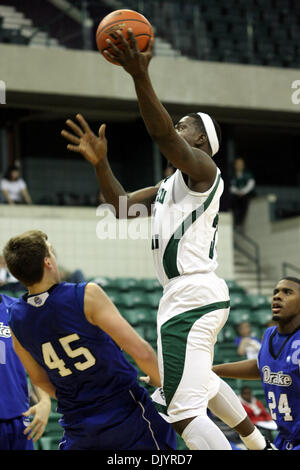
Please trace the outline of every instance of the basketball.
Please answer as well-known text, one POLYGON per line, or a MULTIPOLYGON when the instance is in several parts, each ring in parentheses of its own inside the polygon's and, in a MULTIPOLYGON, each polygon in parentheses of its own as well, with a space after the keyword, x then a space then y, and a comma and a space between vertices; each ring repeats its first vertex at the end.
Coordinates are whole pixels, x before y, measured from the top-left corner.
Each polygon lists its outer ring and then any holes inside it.
POLYGON ((113 55, 113 52, 105 40, 109 39, 118 47, 122 47, 116 31, 121 30, 124 37, 128 39, 127 29, 131 28, 136 38, 137 45, 140 51, 145 51, 150 40, 154 35, 153 29, 149 21, 141 14, 135 11, 127 9, 121 9, 113 12, 104 17, 97 28, 96 39, 97 47, 105 59, 117 65, 120 65, 103 54, 106 50, 113 55))

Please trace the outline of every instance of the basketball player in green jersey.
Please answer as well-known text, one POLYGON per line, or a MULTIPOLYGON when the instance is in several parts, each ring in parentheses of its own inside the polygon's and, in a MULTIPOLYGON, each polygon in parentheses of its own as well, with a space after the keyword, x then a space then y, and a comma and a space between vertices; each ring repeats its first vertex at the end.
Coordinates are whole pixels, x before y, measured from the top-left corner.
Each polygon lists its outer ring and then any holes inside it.
POLYGON ((183 438, 188 448, 198 450, 219 450, 232 448, 223 433, 207 416, 207 406, 215 414, 238 432, 249 449, 264 449, 266 445, 265 439, 250 421, 234 392, 212 372, 213 350, 217 335, 226 322, 229 312, 229 295, 226 283, 215 274, 217 263, 216 249, 219 202, 224 187, 220 172, 212 158, 218 152, 221 136, 218 124, 206 113, 197 113, 184 116, 174 128, 171 118, 155 94, 148 72, 148 66, 152 56, 152 41, 146 52, 139 53, 133 33, 129 31, 129 42, 119 33, 124 49, 123 53, 112 44, 114 57, 133 78, 141 114, 151 137, 158 145, 161 152, 177 170, 174 174, 157 185, 127 194, 112 172, 107 159, 107 142, 105 136, 105 123, 99 128, 99 136, 94 135, 81 115, 76 115, 79 125, 68 119, 67 124, 74 133, 63 130, 62 134, 70 143, 68 149, 80 153, 93 165, 106 202, 114 206, 117 218, 121 216, 120 197, 125 197, 128 209, 135 204, 144 204, 148 216, 152 213, 152 247, 157 275, 164 289, 157 316, 158 340, 158 356, 161 379, 168 409, 169 419, 175 429, 183 438))

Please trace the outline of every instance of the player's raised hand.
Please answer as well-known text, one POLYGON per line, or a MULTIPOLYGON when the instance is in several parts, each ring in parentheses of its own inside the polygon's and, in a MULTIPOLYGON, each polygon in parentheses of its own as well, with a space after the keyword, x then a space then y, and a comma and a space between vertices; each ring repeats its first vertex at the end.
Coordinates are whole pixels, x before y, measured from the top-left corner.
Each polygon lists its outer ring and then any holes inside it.
POLYGON ((128 28, 128 38, 130 39, 126 40, 121 31, 117 31, 122 47, 122 49, 118 47, 109 39, 106 40, 113 52, 113 56, 107 50, 103 53, 108 56, 110 59, 118 61, 123 67, 130 75, 134 76, 146 71, 152 56, 154 40, 153 38, 150 40, 147 48, 145 51, 141 52, 138 47, 135 36, 132 29, 128 28))
POLYGON ((85 119, 81 114, 77 114, 76 118, 79 124, 79 126, 69 118, 65 123, 72 129, 73 133, 63 130, 60 134, 70 142, 67 146, 68 150, 82 154, 86 160, 90 162, 93 166, 97 166, 100 161, 106 158, 107 154, 107 140, 105 136, 105 131, 106 125, 102 124, 99 129, 98 136, 93 133, 85 119))

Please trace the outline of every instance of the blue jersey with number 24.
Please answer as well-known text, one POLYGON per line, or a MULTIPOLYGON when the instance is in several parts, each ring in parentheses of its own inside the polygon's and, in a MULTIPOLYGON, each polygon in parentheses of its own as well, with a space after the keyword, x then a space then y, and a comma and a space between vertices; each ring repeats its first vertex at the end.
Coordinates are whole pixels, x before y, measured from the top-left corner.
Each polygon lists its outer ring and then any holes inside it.
POLYGON ((278 427, 279 433, 274 442, 277 448, 284 450, 300 449, 300 441, 300 339, 300 328, 296 329, 292 334, 284 335, 278 333, 277 327, 271 327, 266 330, 264 336, 262 346, 259 352, 258 359, 258 363, 266 399, 271 415, 278 427))

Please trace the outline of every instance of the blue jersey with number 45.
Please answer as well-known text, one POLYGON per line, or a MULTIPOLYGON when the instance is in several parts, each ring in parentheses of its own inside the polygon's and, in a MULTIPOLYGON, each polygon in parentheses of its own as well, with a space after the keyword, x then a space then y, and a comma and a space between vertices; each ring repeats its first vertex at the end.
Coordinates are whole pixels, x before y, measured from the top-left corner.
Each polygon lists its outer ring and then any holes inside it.
POLYGON ((262 345, 258 357, 258 363, 266 399, 271 415, 278 427, 279 433, 274 442, 277 448, 283 450, 296 449, 300 449, 300 345, 300 327, 292 333, 283 335, 278 333, 277 327, 271 327, 265 331, 262 345))
MULTIPOLYGON (((76 284, 62 283, 52 287, 48 292, 35 297, 21 298, 11 307, 9 324, 16 337, 22 345, 46 371, 50 380, 55 385, 58 402, 58 411, 64 415, 62 425, 73 424, 82 418, 106 409, 111 399, 122 402, 122 393, 136 383, 137 371, 126 359, 118 345, 104 331, 88 322, 84 313, 84 301, 85 283, 76 284)), ((106 417, 103 412, 103 421, 114 422, 114 417, 110 411, 106 417)), ((115 419, 121 419, 119 414, 115 419)))

